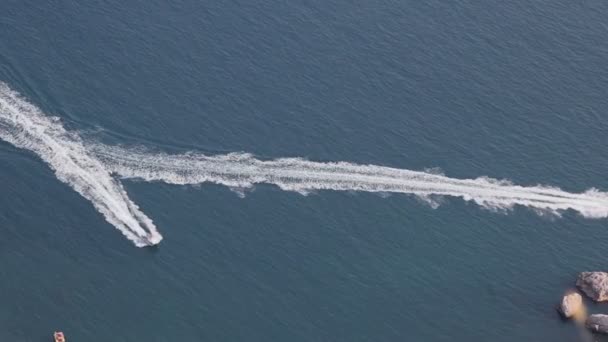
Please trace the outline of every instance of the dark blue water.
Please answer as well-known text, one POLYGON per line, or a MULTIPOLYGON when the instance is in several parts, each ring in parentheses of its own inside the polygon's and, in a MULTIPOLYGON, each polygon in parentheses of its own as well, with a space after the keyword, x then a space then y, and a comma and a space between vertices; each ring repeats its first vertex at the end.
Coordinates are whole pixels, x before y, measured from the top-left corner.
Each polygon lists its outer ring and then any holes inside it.
MULTIPOLYGON (((608 190, 607 114, 608 102, 608 4, 604 1, 383 1, 365 2, 313 0, 290 4, 278 1, 131 1, 106 1, 102 4, 4 0, 0 5, 0 79, 48 113, 60 117, 68 128, 105 143, 154 146, 160 149, 217 153, 244 151, 266 158, 298 156, 321 161, 341 160, 420 170, 439 166, 448 176, 506 178, 523 185, 546 184, 580 192, 591 187, 608 190)), ((553 308, 579 271, 604 269, 608 235, 606 220, 589 220, 570 212, 560 219, 543 217, 521 207, 507 214, 488 211, 460 200, 448 199, 436 210, 411 197, 322 191, 307 197, 261 185, 243 199, 218 185, 188 186, 125 182, 129 195, 155 222, 165 237, 158 249, 136 249, 76 192, 56 179, 52 171, 37 156, 0 141, 0 341, 48 341, 54 329, 64 330, 71 341, 572 341, 578 336, 575 327, 560 320, 553 308)), ((591 311, 608 312, 608 306, 594 305, 591 311)))

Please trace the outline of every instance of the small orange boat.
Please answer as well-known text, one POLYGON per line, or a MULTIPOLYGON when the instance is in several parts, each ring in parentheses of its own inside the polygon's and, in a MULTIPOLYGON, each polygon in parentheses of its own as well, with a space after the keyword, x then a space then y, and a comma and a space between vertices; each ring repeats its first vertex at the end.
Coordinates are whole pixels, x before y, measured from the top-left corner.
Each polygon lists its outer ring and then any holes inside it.
POLYGON ((64 336, 63 332, 54 332, 54 338, 55 342, 66 342, 65 336, 64 336))

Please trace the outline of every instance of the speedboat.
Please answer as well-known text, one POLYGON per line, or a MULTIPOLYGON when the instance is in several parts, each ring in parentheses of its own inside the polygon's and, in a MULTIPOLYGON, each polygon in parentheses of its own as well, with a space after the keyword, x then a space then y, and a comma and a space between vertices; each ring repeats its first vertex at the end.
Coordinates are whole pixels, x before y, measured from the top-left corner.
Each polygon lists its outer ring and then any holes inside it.
POLYGON ((64 336, 63 332, 54 332, 54 338, 55 342, 66 342, 65 336, 64 336))
POLYGON ((146 237, 141 237, 141 239, 142 243, 148 246, 154 246, 158 244, 162 240, 162 236, 161 236, 157 234, 150 233, 145 236, 146 237))

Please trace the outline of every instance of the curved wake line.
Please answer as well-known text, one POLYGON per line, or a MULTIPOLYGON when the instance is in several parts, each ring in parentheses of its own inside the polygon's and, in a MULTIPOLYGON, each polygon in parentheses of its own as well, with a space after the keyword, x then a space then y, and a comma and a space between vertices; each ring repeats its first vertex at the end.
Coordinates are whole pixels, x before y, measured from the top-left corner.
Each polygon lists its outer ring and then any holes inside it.
POLYGON ((126 192, 118 181, 111 177, 110 173, 99 160, 88 154, 80 138, 76 135, 65 130, 57 118, 48 117, 39 109, 22 98, 5 84, 0 81, 0 139, 7 141, 17 147, 32 151, 48 164, 53 170, 58 179, 72 187, 76 191, 91 202, 96 209, 104 216, 106 220, 120 230, 124 235, 138 246, 144 246, 158 243, 162 238, 153 223, 129 198, 126 192))
POLYGON ((174 155, 99 145, 87 146, 111 171, 124 178, 136 178, 148 181, 160 181, 172 184, 198 184, 207 182, 220 184, 237 188, 248 188, 257 183, 274 184, 284 190, 304 193, 315 190, 357 191, 412 194, 427 199, 437 196, 459 197, 467 201, 472 201, 483 207, 497 209, 509 209, 516 205, 525 206, 543 212, 549 212, 560 215, 564 210, 572 209, 589 218, 608 218, 608 193, 592 189, 582 193, 570 193, 554 187, 538 186, 527 187, 515 185, 509 182, 483 177, 472 179, 456 179, 431 173, 371 165, 360 165, 344 162, 315 162, 297 158, 290 158, 265 161, 257 159, 249 154, 239 153, 211 156, 195 153, 178 154, 174 155))
POLYGON ((582 193, 569 193, 558 188, 542 186, 520 186, 504 181, 483 177, 472 179, 457 179, 431 173, 371 165, 360 165, 344 162, 315 162, 297 158, 288 158, 264 161, 244 153, 210 156, 193 152, 182 154, 153 153, 140 149, 129 149, 98 144, 85 144, 77 134, 69 132, 61 125, 59 119, 47 116, 39 109, 22 98, 5 84, 0 81, 0 138, 18 147, 34 152, 53 169, 58 179, 67 184, 89 201, 107 220, 138 246, 157 244, 162 238, 151 220, 129 198, 121 184, 113 177, 112 173, 124 178, 136 178, 148 181, 160 181, 172 184, 198 184, 207 182, 220 184, 235 188, 248 188, 260 183, 274 184, 284 190, 305 193, 316 190, 357 191, 410 194, 429 200, 436 196, 460 197, 466 201, 472 201, 483 207, 498 209, 509 209, 516 205, 524 206, 540 211, 558 214, 569 209, 574 210, 589 218, 608 218, 608 193, 592 189, 582 193))

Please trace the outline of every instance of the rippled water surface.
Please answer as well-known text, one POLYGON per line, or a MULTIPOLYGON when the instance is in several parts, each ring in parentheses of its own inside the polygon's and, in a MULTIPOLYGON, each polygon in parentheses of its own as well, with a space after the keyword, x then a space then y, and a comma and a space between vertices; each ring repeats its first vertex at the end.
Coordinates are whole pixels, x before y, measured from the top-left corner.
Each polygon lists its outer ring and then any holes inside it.
MULTIPOLYGON (((608 3, 601 1, 385 1, 363 2, 319 0, 288 3, 277 1, 107 1, 99 3, 3 0, 0 4, 0 80, 40 110, 49 123, 28 131, 8 119, 5 89, 0 94, 0 221, 0 341, 48 341, 56 328, 64 331, 70 341, 576 341, 577 329, 559 319, 554 306, 581 270, 604 270, 608 219, 587 218, 570 209, 558 217, 517 205, 512 210, 490 210, 454 197, 419 199, 406 194, 312 189, 307 196, 285 189, 278 180, 244 189, 237 184, 167 184, 165 179, 123 179, 115 158, 100 165, 81 159, 80 148, 112 145, 149 155, 223 155, 234 152, 251 153, 257 162, 296 157, 323 163, 340 161, 443 174, 451 179, 474 179, 485 176, 528 187, 543 185, 578 194, 592 188, 607 192, 608 120, 608 3), (137 248, 116 229, 131 214, 126 230, 151 229, 138 213, 150 218, 165 239, 155 248, 137 248), (75 192, 74 179, 88 186, 75 192), (66 182, 61 176, 62 167, 70 171, 66 182)), ((327 174, 315 174, 314 182, 355 190, 361 183, 327 174)), ((141 173, 157 165, 139 155, 130 165, 141 173)), ((189 177, 194 171, 164 162, 164 168, 189 177)), ((373 170, 367 168, 365 181, 389 182, 373 170)), ((529 194, 508 192, 521 204, 529 194)), ((590 311, 608 313, 608 306, 592 305, 590 311)), ((216 163, 223 175, 234 170, 216 163)), ((398 184, 408 188, 430 184, 398 184)))

